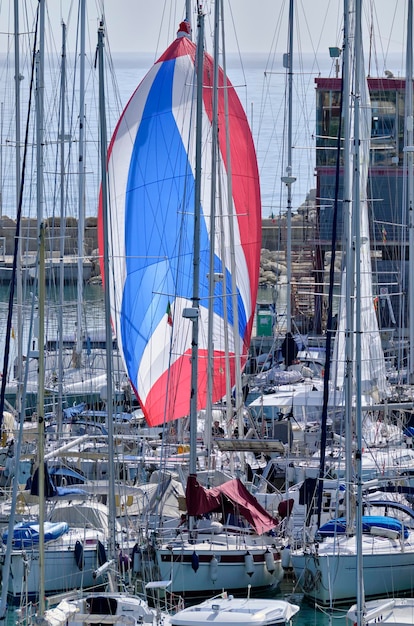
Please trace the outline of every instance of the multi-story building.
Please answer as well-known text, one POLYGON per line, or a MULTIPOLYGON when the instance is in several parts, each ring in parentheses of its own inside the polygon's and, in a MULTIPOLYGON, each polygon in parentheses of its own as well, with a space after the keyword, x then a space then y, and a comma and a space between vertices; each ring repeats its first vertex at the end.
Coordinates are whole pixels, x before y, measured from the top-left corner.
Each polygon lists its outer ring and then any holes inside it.
MULTIPOLYGON (((368 78, 372 112, 371 148, 368 187, 372 260, 374 275, 374 293, 377 298, 382 325, 407 327, 405 305, 401 305, 401 294, 405 291, 407 282, 408 234, 407 224, 408 214, 404 180, 407 169, 404 157, 405 80, 390 76, 383 78, 368 78)), ((339 149, 340 160, 338 166, 338 136, 341 119, 341 78, 318 78, 314 79, 316 84, 316 173, 317 187, 318 233, 315 244, 317 264, 316 271, 316 289, 322 294, 327 279, 324 271, 326 251, 332 251, 334 211, 337 210, 337 249, 341 250, 343 230, 343 156, 339 149)), ((320 332, 322 321, 320 316, 315 322, 315 329, 320 332)), ((320 303, 316 302, 315 313, 322 310, 320 303)))

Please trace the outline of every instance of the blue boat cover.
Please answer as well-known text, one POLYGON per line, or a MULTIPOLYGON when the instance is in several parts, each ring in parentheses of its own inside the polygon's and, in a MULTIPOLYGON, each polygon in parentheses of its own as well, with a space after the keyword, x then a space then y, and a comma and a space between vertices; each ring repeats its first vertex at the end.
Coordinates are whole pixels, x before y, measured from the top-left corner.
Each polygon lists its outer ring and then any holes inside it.
MULTIPOLYGON (((39 524, 36 522, 21 522, 14 527, 13 534, 13 547, 17 549, 28 548, 39 544, 39 524)), ((69 525, 65 522, 59 522, 55 523, 49 522, 44 522, 44 539, 45 543, 59 538, 69 530, 69 525)), ((3 533, 2 540, 6 545, 8 536, 8 530, 3 533)))
MULTIPOLYGON (((401 534, 404 528, 404 538, 408 538, 409 531, 402 523, 401 521, 395 518, 387 516, 363 516, 362 519, 363 532, 368 533, 372 527, 380 527, 386 529, 397 531, 401 534)), ((322 536, 333 536, 336 534, 345 534, 346 530, 346 518, 337 518, 339 519, 330 520, 319 528, 318 534, 322 536)))

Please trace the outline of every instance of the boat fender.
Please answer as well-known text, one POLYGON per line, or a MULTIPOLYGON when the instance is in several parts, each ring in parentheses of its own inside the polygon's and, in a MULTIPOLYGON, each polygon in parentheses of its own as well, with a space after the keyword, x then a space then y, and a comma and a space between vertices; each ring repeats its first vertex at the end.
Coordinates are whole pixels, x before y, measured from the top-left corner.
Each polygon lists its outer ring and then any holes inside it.
POLYGON ((75 560, 79 570, 82 571, 84 566, 84 551, 82 543, 80 541, 76 541, 74 550, 74 554, 75 560))
POLYGON ((194 572, 198 572, 197 571, 199 567, 199 557, 195 551, 193 551, 191 559, 191 565, 194 572))
POLYGON ((210 575, 212 582, 216 582, 218 577, 218 561, 214 554, 210 562, 210 575))
POLYGON ((132 551, 132 556, 133 572, 135 573, 139 573, 141 572, 142 562, 142 554, 140 549, 139 548, 138 544, 135 544, 132 551))
POLYGON ((287 481, 290 483, 292 483, 295 481, 296 469, 294 465, 292 464, 287 467, 286 472, 287 481))
POLYGON ((245 556, 244 558, 245 564, 245 570, 246 574, 250 577, 254 574, 254 560, 252 554, 248 551, 245 556))
POLYGON ((292 567, 291 560, 291 550, 289 545, 288 545, 281 549, 281 562, 283 569, 288 569, 292 567))
POLYGON ((98 564, 100 566, 107 562, 106 550, 105 549, 104 545, 98 540, 97 544, 97 548, 98 564))
POLYGON ((264 556, 265 556, 265 561, 266 567, 269 573, 273 574, 275 570, 275 563, 273 554, 269 551, 268 547, 267 549, 264 556))

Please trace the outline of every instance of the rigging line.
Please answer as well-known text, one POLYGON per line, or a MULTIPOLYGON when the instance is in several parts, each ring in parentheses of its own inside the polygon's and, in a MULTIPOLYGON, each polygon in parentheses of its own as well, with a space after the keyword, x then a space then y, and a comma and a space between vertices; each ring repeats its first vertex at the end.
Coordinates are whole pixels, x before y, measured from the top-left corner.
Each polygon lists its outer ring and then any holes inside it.
MULTIPOLYGON (((325 470, 326 440, 326 433, 328 414, 329 387, 331 360, 331 346, 333 338, 333 306, 335 267, 335 256, 337 241, 338 207, 340 168, 340 146, 342 131, 342 126, 344 99, 344 80, 341 80, 341 87, 340 110, 339 118, 337 142, 338 149, 336 163, 334 212, 332 226, 332 249, 329 276, 328 308, 326 342, 326 353, 325 374, 323 384, 323 403, 321 421, 321 431, 320 460, 317 505, 318 527, 320 526, 321 521, 323 489, 323 482, 325 470)), ((345 55, 343 55, 342 64, 342 76, 344 76, 344 67, 345 55)), ((349 105, 346 101, 345 106, 349 105)))
MULTIPOLYGON (((323 40, 324 36, 325 27, 327 23, 328 19, 329 10, 329 3, 328 3, 323 19, 318 21, 321 25, 320 30, 320 34, 318 39, 316 47, 313 44, 313 39, 314 27, 310 27, 307 18, 307 13, 305 7, 304 9, 303 0, 301 0, 301 5, 303 17, 305 23, 308 36, 312 46, 312 50, 314 59, 314 65, 311 66, 313 70, 316 64, 319 73, 321 73, 321 69, 319 65, 318 58, 318 54, 320 50, 320 45, 323 40)), ((340 3, 338 3, 338 17, 336 21, 338 33, 336 38, 340 39, 341 35, 342 21, 342 17, 340 7, 340 3)), ((306 8, 308 8, 308 2, 306 2, 306 8)), ((297 9, 297 15, 300 13, 297 9)), ((299 30, 296 31, 299 33, 299 30)), ((299 46, 299 40, 298 43, 299 46)))
MULTIPOLYGON (((3 421, 3 415, 5 400, 5 394, 7 378, 8 364, 12 331, 12 317, 14 296, 17 271, 17 260, 19 252, 20 228, 22 213, 22 202, 24 185, 25 179, 26 163, 28 148, 28 137, 33 91, 35 68, 35 64, 39 15, 39 5, 36 16, 36 23, 35 36, 33 46, 29 100, 26 122, 25 139, 19 197, 16 222, 16 236, 14 242, 14 249, 12 269, 10 285, 8 313, 7 318, 2 380, 1 380, 0 403, 0 432, 3 421)), ((21 332, 22 328, 17 330, 21 332)))
POLYGON ((270 48, 270 51, 265 63, 265 68, 263 73, 264 79, 262 85, 262 92, 260 102, 258 129, 256 140, 256 145, 259 146, 262 128, 265 117, 269 113, 268 108, 269 108, 268 103, 272 106, 272 99, 269 98, 270 88, 270 81, 266 80, 268 74, 272 74, 272 70, 268 68, 273 68, 276 63, 275 56, 276 58, 276 47, 275 40, 279 39, 281 27, 283 23, 282 18, 283 9, 282 7, 276 19, 276 23, 279 27, 277 31, 274 33, 270 48))

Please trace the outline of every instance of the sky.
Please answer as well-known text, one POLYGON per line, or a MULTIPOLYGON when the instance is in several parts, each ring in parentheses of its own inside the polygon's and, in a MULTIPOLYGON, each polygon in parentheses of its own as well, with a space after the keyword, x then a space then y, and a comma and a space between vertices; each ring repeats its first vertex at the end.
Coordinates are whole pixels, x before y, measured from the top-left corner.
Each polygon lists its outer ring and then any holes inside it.
MULTIPOLYGON (((178 24, 184 13, 185 0, 87 0, 88 28, 93 44, 98 24, 98 17, 104 13, 107 33, 107 41, 112 53, 121 52, 145 52, 157 54, 164 50, 174 37, 178 24)), ((276 49, 287 49, 287 21, 289 0, 224 0, 224 18, 226 37, 226 48, 228 52, 238 52, 242 55, 254 52, 269 53, 276 49)), ((326 54, 329 46, 341 46, 342 0, 294 0, 295 14, 295 50, 308 53, 326 54)), ((402 53, 405 45, 406 15, 408 0, 363 0, 365 24, 369 23, 372 30, 372 40, 378 55, 384 57, 393 52, 402 53)), ((68 26, 68 32, 75 32, 78 0, 46 0, 48 21, 55 33, 55 39, 59 42, 62 19, 68 26)), ((7 45, 5 32, 12 32, 13 0, 0 0, 0 52, 4 51, 7 45)), ((211 33, 214 0, 204 0, 204 8, 206 15, 206 34, 211 33)), ((21 20, 24 21, 24 13, 37 5, 37 0, 21 0, 21 20)), ((366 49, 369 42, 369 33, 365 31, 366 49)))
MULTIPOLYGON (((106 18, 112 37, 112 46, 114 50, 127 50, 132 43, 135 49, 152 51, 159 26, 163 22, 166 28, 170 20, 174 29, 177 21, 176 15, 181 16, 181 6, 185 3, 172 0, 110 0, 105 3, 106 18)), ((287 26, 288 0, 224 0, 225 21, 229 39, 227 46, 229 51, 237 51, 237 44, 231 23, 233 20, 241 51, 251 51, 266 52, 270 50, 273 38, 279 29, 286 35, 287 26)), ((297 23, 297 31, 300 35, 303 51, 310 52, 319 47, 321 39, 327 45, 338 45, 340 41, 335 38, 340 35, 340 24, 342 20, 343 0, 293 0, 297 23)), ((383 46, 400 49, 403 38, 407 0, 376 0, 363 2, 365 15, 371 15, 377 37, 381 37, 383 46)), ((204 4, 207 15, 213 12, 213 3, 206 1, 204 4)))
MULTIPOLYGON (((162 50, 170 43, 183 12, 184 0, 108 0, 103 3, 112 50, 127 52, 131 50, 153 52, 156 47, 162 50)), ((240 52, 244 54, 254 52, 269 53, 274 46, 286 47, 289 0, 224 0, 224 17, 226 29, 226 47, 228 52, 240 52)), ((330 46, 341 46, 341 28, 343 8, 343 0, 294 0, 296 49, 305 53, 324 51, 330 46)), ((374 41, 380 55, 402 50, 405 45, 405 25, 408 0, 364 0, 365 21, 372 25, 374 41)), ((214 3, 210 0, 205 0, 204 5, 207 16, 207 33, 211 27, 214 3)), ((366 31, 365 38, 368 44, 369 36, 366 31)))

